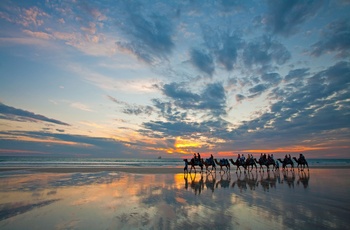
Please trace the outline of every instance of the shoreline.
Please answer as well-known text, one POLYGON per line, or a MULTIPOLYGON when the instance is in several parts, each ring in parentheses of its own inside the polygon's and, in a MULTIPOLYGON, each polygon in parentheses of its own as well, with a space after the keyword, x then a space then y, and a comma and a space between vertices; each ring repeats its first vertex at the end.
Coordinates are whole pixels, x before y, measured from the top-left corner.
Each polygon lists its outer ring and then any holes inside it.
MULTIPOLYGON (((87 173, 102 172, 106 171, 111 172, 120 172, 142 174, 175 174, 184 172, 183 167, 0 167, 0 172, 23 171, 21 170, 33 172, 52 173, 87 173)), ((350 169, 350 165, 348 166, 312 166, 309 168, 310 170, 315 169, 350 169)), ((231 172, 236 173, 236 168, 231 166, 231 172)), ((197 167, 196 170, 198 174, 201 170, 197 167)), ((220 172, 219 167, 215 171, 220 172)), ((298 171, 298 169, 294 167, 294 171, 298 171)), ((307 171, 307 168, 303 170, 303 171, 307 171)), ((283 171, 281 168, 278 170, 283 171)), ((206 171, 204 168, 204 174, 206 171)), ((290 169, 288 167, 288 172, 290 169)), ((194 170, 191 171, 194 173, 194 170)), ((266 169, 263 170, 266 171, 266 169)))

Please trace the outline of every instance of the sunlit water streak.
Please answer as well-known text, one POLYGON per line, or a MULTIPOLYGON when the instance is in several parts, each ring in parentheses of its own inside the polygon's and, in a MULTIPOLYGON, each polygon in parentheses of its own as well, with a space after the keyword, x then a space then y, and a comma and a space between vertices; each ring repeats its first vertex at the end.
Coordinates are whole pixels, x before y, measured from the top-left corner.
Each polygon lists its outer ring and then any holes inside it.
POLYGON ((81 229, 239 229, 346 229, 349 225, 350 182, 346 179, 350 173, 350 169, 313 169, 305 172, 277 172, 263 173, 255 172, 247 174, 226 173, 200 174, 133 174, 113 172, 85 173, 34 173, 27 171, 18 171, 1 173, 0 182, 0 229, 26 229, 28 225, 36 229, 65 229, 70 228, 81 229))

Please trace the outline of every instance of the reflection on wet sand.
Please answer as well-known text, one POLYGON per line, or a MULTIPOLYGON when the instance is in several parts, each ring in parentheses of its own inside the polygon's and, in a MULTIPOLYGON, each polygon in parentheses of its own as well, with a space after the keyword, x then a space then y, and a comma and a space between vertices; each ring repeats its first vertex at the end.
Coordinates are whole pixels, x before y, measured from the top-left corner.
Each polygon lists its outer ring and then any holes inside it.
POLYGON ((347 178, 350 174, 349 170, 338 171, 321 170, 309 172, 296 172, 290 171, 237 173, 216 173, 202 174, 198 173, 180 174, 136 174, 111 172, 89 173, 68 173, 64 174, 44 173, 32 173, 17 175, 7 175, 0 178, 0 229, 24 229, 28 226, 38 229, 56 228, 61 229, 187 229, 195 228, 204 229, 288 229, 296 226, 300 229, 313 229, 317 228, 338 229, 345 229, 348 225, 348 218, 350 211, 346 204, 350 201, 345 188, 349 188, 349 182, 341 178, 347 178), (309 175, 313 174, 311 181, 309 175), (331 183, 332 189, 328 189, 331 183))
POLYGON ((296 180, 298 185, 302 185, 306 189, 308 185, 310 178, 310 172, 301 171, 297 172, 293 171, 285 171, 254 172, 236 173, 237 174, 223 173, 218 174, 212 173, 207 174, 193 173, 184 173, 185 189, 191 188, 195 195, 200 195, 203 190, 206 189, 210 190, 213 192, 218 189, 225 188, 238 188, 240 192, 248 190, 255 190, 260 186, 263 191, 268 191, 271 189, 277 189, 282 184, 286 184, 290 188, 294 188, 296 180))

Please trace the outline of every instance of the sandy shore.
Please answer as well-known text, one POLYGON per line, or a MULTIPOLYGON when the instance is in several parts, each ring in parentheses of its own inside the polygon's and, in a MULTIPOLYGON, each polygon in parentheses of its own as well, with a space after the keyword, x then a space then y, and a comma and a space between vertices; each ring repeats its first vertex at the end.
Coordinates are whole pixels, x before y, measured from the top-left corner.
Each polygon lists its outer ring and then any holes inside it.
MULTIPOLYGON (((18 170, 24 170, 36 172, 59 173, 71 173, 80 172, 84 173, 93 172, 104 172, 102 171, 111 172, 121 172, 141 174, 171 174, 182 173, 184 172, 182 167, 73 167, 53 167, 49 168, 47 167, 37 168, 21 167, 23 168, 13 167, 4 167, 0 168, 0 172, 18 170)), ((350 169, 350 166, 313 166, 309 169, 350 169)), ((235 172, 237 167, 232 167, 230 172, 235 172)), ((197 168, 197 172, 201 172, 199 168, 197 168)), ((218 167, 217 172, 221 171, 218 167)), ((295 168, 296 172, 299 170, 295 168)), ((194 172, 194 170, 191 171, 194 172)))
POLYGON ((350 175, 350 167, 313 167, 302 172, 294 171, 265 172, 235 173, 236 169, 232 167, 230 173, 225 173, 199 174, 183 174, 183 167, 87 167, 65 168, 61 167, 43 168, 24 167, 20 168, 1 168, 0 179, 0 229, 26 229, 29 225, 33 229, 193 229, 286 229, 294 228, 303 229, 348 229, 350 210, 348 206, 350 200, 349 193, 350 183, 348 179, 350 175))

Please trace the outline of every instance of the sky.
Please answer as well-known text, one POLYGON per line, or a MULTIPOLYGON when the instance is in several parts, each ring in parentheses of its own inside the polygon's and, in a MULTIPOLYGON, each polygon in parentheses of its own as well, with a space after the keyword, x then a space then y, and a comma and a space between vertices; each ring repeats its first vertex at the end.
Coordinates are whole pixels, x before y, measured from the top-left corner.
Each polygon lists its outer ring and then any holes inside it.
POLYGON ((278 157, 287 154, 295 156, 302 152, 307 158, 350 158, 350 0, 333 1, 223 0, 219 1, 207 0, 160 1, 156 0, 81 1, 77 0, 14 1, 2 0, 0 4, 0 106, 0 156, 114 157, 119 158, 191 157, 194 152, 200 152, 204 158, 212 154, 217 158, 235 157, 239 154, 253 154, 268 153, 278 157))

